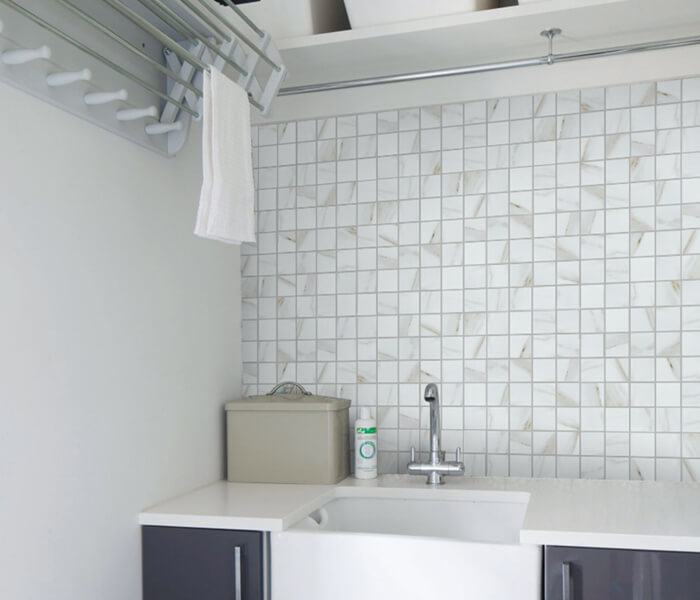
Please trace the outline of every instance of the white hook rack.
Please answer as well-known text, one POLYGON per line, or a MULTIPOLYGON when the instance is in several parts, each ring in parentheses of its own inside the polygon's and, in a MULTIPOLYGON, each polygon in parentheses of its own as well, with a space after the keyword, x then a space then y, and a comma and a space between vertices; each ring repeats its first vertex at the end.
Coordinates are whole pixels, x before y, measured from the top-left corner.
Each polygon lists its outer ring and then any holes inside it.
POLYGON ((201 118, 202 71, 215 67, 229 76, 248 92, 251 105, 266 116, 288 72, 270 36, 260 29, 232 2, 228 2, 230 14, 211 4, 214 0, 139 0, 140 12, 132 10, 133 0, 58 0, 38 3, 32 0, 0 0, 0 79, 139 144, 166 155, 175 155, 186 142, 191 120, 201 118), (71 35, 68 31, 81 33, 80 39, 71 35), (233 16, 242 19, 240 24, 234 23, 233 16))

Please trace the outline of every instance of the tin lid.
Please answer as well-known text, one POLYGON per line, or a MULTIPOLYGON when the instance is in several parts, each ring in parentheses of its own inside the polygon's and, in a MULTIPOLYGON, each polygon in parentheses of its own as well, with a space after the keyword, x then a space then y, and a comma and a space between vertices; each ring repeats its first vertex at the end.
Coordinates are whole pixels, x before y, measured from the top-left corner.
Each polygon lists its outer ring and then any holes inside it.
POLYGON ((271 395, 251 396, 227 403, 225 407, 227 411, 278 411, 282 412, 301 411, 329 412, 347 409, 351 405, 351 400, 338 398, 297 393, 285 394, 277 394, 271 395))

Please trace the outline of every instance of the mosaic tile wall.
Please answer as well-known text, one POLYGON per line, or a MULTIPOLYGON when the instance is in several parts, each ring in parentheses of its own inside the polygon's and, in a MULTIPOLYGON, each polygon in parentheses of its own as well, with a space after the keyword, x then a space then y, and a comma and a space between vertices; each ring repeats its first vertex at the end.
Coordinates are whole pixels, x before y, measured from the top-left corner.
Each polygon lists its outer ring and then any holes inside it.
POLYGON ((429 418, 421 389, 429 382, 440 383, 444 450, 463 448, 468 474, 479 475, 700 481, 700 78, 354 115, 254 127, 253 138, 258 194, 258 244, 243 246, 244 394, 264 393, 281 380, 296 380, 315 392, 351 398, 354 406, 369 405, 379 421, 380 472, 404 472, 410 446, 427 451, 429 418))

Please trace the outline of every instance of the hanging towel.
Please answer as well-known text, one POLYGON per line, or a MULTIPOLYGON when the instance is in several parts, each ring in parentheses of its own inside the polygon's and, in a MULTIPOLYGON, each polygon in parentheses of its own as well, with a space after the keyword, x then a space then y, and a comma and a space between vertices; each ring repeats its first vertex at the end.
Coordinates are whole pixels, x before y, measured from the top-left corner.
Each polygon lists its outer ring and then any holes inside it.
POLYGON ((253 177, 250 114, 249 100, 246 91, 216 69, 212 67, 209 72, 204 72, 202 109, 203 117, 202 149, 203 161, 203 179, 195 230, 196 235, 228 243, 255 242, 254 183, 253 177))

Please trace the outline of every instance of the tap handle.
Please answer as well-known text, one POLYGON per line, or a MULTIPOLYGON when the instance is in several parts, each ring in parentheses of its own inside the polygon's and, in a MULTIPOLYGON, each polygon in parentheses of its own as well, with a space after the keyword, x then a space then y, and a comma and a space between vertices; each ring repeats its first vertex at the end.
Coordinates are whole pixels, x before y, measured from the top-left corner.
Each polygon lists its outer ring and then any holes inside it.
POLYGON ((455 454, 456 458, 456 462, 461 462, 462 456, 462 451, 460 447, 457 447, 456 450, 455 454))
POLYGON ((415 462, 415 449, 416 448, 412 447, 410 449, 410 462, 415 462))

